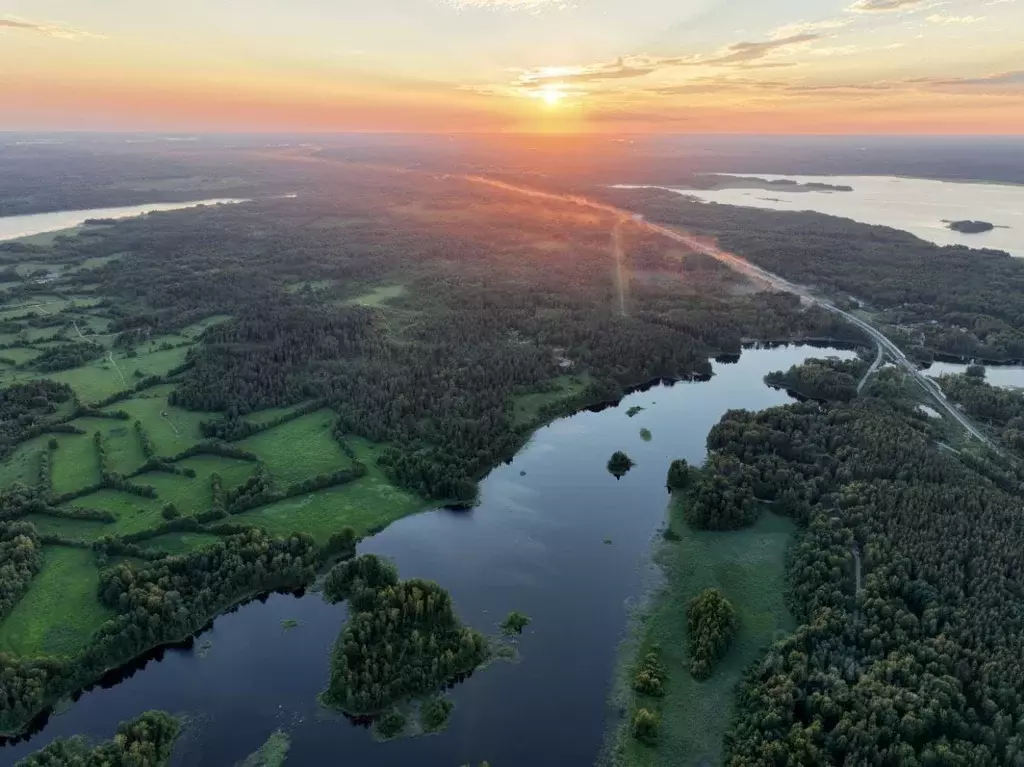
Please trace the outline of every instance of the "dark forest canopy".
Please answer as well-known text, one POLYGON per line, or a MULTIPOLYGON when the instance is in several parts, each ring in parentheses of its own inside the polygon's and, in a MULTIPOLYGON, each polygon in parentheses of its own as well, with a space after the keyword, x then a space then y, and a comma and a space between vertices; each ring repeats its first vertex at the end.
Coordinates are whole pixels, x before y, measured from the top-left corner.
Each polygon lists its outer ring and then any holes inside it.
POLYGON ((487 658, 490 652, 486 639, 479 633, 463 626, 456 616, 449 594, 435 583, 418 579, 398 580, 394 567, 371 554, 335 565, 329 576, 325 596, 331 599, 348 598, 350 605, 350 617, 334 648, 329 687, 322 697, 325 703, 354 714, 377 713, 408 698, 435 693, 464 674, 469 673, 487 658))
POLYGON ((853 297, 884 313, 885 322, 913 330, 900 340, 909 352, 923 333, 925 350, 996 360, 1024 359, 1024 329, 1019 321, 1024 314, 1024 262, 1001 251, 978 250, 960 246, 938 246, 899 230, 808 212, 782 212, 694 202, 671 192, 648 189, 591 190, 617 204, 665 224, 681 226, 696 233, 715 237, 722 246, 795 283, 812 286, 834 297, 853 297))
POLYGON ((927 423, 877 399, 838 405, 799 404, 755 413, 730 411, 708 437, 712 459, 705 473, 729 466, 729 483, 706 485, 704 500, 721 518, 751 520, 745 499, 755 496, 774 501, 775 510, 795 517, 804 526, 789 558, 792 605, 801 627, 771 648, 763 662, 751 669, 740 693, 739 711, 726 742, 730 765, 770 763, 1012 764, 1022 749, 1014 724, 1024 701, 1024 633, 1020 632, 1024 587, 1024 504, 932 445, 927 423), (863 567, 860 592, 856 588, 853 553, 859 549, 863 567))
POLYGON ((995 228, 994 225, 986 221, 960 220, 947 222, 948 228, 958 232, 972 234, 981 233, 993 230, 995 228))
POLYGON ((15 384, 0 390, 0 458, 4 457, 16 444, 42 432, 50 422, 59 405, 71 399, 72 391, 69 386, 44 379, 25 383, 15 384))
POLYGON ((812 358, 791 367, 787 372, 779 371, 767 374, 764 380, 768 385, 789 390, 809 399, 848 401, 856 397, 859 380, 869 366, 861 360, 842 360, 835 357, 821 359, 812 358))

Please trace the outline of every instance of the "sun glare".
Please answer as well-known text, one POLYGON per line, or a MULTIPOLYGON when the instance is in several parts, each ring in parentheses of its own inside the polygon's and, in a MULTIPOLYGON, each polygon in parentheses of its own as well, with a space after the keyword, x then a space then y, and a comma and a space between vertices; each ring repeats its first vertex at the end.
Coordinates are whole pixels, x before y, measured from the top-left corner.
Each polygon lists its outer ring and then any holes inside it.
POLYGON ((565 92, 554 86, 546 86, 539 91, 540 97, 546 105, 552 107, 558 105, 565 97, 565 92))

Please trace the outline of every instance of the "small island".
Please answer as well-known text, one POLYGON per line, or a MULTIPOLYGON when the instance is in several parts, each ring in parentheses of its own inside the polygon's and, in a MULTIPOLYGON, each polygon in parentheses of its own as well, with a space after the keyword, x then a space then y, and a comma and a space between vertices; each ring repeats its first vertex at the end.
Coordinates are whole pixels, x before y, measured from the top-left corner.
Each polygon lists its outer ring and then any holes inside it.
POLYGON ((395 737, 405 729, 405 715, 391 707, 412 699, 436 694, 490 658, 490 646, 482 634, 462 625, 455 614, 449 594, 436 583, 419 579, 400 580, 393 565, 369 553, 336 565, 326 577, 323 592, 329 603, 348 599, 350 616, 332 652, 329 688, 321 695, 321 703, 353 715, 379 715, 378 732, 384 738, 395 737))
POLYGON ((527 615, 518 611, 511 611, 501 624, 501 629, 506 635, 521 634, 526 626, 530 624, 531 620, 527 615))
POLYGON ((965 220, 959 221, 947 221, 947 227, 952 230, 962 233, 969 234, 974 234, 987 232, 992 230, 996 227, 992 223, 984 221, 965 220))
POLYGON ((623 451, 615 451, 607 463, 607 468, 610 473, 619 478, 627 473, 635 464, 623 451))

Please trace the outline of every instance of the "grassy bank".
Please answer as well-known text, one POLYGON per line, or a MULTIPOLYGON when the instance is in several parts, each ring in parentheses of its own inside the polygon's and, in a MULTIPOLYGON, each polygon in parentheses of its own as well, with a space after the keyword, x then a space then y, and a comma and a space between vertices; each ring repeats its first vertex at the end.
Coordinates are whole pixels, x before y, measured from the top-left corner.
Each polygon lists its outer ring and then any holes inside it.
POLYGON ((743 531, 723 532, 693 531, 683 521, 681 501, 677 500, 669 507, 669 528, 679 539, 660 542, 654 558, 665 578, 651 604, 637 618, 634 639, 623 660, 617 701, 627 713, 610 746, 611 763, 625 767, 715 765, 722 764, 722 740, 732 713, 736 687, 748 665, 760 657, 771 642, 795 627, 785 604, 785 553, 795 527, 790 520, 766 512, 754 526, 743 531), (690 675, 687 645, 686 606, 701 591, 712 586, 721 590, 737 611, 740 627, 734 642, 709 679, 699 682, 690 675), (636 661, 656 648, 669 673, 662 699, 637 695, 630 686, 636 661), (632 738, 628 724, 639 707, 661 713, 660 739, 656 746, 648 746, 632 738))

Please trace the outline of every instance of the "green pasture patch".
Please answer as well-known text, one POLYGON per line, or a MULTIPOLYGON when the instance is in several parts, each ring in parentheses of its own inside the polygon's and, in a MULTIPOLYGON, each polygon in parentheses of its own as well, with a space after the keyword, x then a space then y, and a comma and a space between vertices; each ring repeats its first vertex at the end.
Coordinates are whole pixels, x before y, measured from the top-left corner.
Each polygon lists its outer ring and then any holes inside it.
POLYGON ((59 495, 96 484, 101 480, 97 455, 92 433, 80 434, 54 434, 59 448, 54 452, 52 464, 52 477, 54 494, 59 495))
MULTIPOLYGON (((33 523, 40 535, 57 535, 70 540, 91 542, 113 533, 115 528, 114 524, 93 520, 71 519, 39 514, 26 515, 25 520, 33 523)), ((84 504, 67 504, 81 506, 84 504)))
POLYGON ((513 416, 516 424, 534 424, 542 407, 552 404, 570 400, 582 394, 590 382, 588 375, 581 376, 560 376, 553 381, 556 387, 550 391, 514 396, 513 401, 513 416))
POLYGON ((9 457, 0 464, 0 487, 6 488, 17 482, 29 486, 36 486, 38 479, 40 452, 45 449, 50 435, 46 434, 31 439, 18 445, 9 457))
MULTIPOLYGON (((663 699, 630 693, 627 721, 616 741, 616 763, 623 766, 722 764, 722 740, 734 710, 736 688, 749 665, 762 656, 772 643, 793 630, 796 623, 786 607, 785 557, 796 526, 791 520, 766 511, 755 525, 740 531, 716 532, 691 530, 684 522, 680 503, 672 506, 670 527, 680 540, 662 542, 656 556, 667 581, 639 626, 639 644, 634 663, 656 648, 669 672, 663 699), (718 588, 736 609, 740 628, 729 649, 706 681, 696 681, 689 672, 686 608, 690 600, 706 588, 718 588), (631 738, 627 723, 640 706, 661 713, 660 741, 654 748, 631 738)), ((626 685, 632 678, 632 669, 628 667, 626 685)))
POLYGON ((104 410, 110 411, 123 410, 130 414, 132 426, 135 420, 139 420, 151 439, 158 455, 166 457, 175 455, 204 439, 199 425, 201 421, 218 418, 218 414, 188 411, 168 405, 166 393, 174 387, 163 385, 145 390, 136 397, 113 404, 104 410))
POLYGON ((183 554, 217 542, 221 539, 213 534, 197 532, 178 532, 165 534, 145 541, 141 544, 146 548, 164 552, 168 554, 183 554))
POLYGON ((236 443, 241 448, 257 454, 265 463, 277 486, 283 489, 290 485, 321 473, 330 473, 349 466, 351 462, 330 433, 337 417, 331 410, 323 409, 285 423, 236 443))
POLYGON ((378 286, 366 293, 349 299, 346 303, 364 306, 376 307, 389 301, 403 296, 407 293, 406 285, 394 283, 378 286))
POLYGON ((29 590, 0 625, 0 652, 7 652, 17 657, 58 656, 70 657, 84 649, 92 634, 114 614, 98 601, 99 574, 91 550, 57 546, 44 548, 44 568, 33 581, 29 590))

